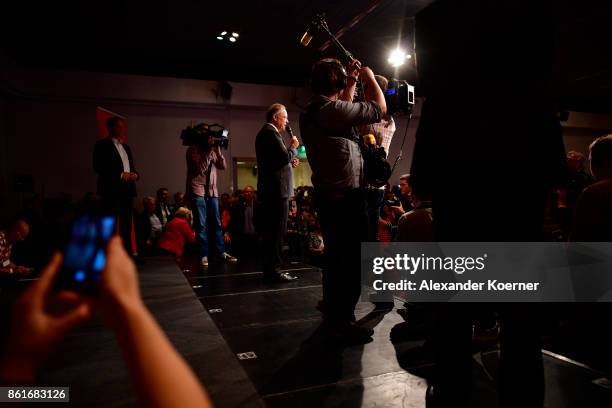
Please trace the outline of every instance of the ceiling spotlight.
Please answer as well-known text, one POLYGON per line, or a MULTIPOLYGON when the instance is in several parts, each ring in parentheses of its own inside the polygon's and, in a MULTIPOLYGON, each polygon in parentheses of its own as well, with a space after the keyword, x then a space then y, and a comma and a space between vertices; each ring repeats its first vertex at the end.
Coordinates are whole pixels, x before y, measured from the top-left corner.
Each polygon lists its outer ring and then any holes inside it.
POLYGON ((402 50, 401 49, 397 49, 393 51, 392 51, 388 59, 388 62, 394 67, 398 67, 402 65, 407 59, 411 58, 411 55, 407 54, 402 50))
POLYGON ((220 35, 223 36, 225 36, 227 33, 227 31, 222 31, 220 35))
POLYGON ((239 33, 235 32, 232 32, 232 37, 238 38, 239 37, 239 33))
POLYGON ((236 38, 234 37, 230 37, 229 40, 231 42, 236 42, 236 38))
POLYGON ((220 36, 215 37, 219 40, 223 40, 223 38, 224 37, 220 36))

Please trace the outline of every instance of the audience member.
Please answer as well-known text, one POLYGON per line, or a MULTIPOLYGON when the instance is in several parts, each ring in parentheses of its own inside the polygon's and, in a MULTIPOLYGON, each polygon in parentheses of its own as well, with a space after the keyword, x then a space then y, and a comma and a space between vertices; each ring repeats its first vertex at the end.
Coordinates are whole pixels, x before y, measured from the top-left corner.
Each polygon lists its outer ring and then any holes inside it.
POLYGON ((143 199, 143 212, 137 216, 135 227, 138 251, 140 255, 151 254, 162 231, 162 224, 156 212, 156 202, 155 198, 151 196, 148 196, 143 199))
POLYGON ((390 242, 394 240, 395 230, 397 226, 396 217, 392 209, 389 205, 382 205, 382 212, 377 221, 377 235, 378 241, 383 242, 390 242))
POLYGON ((596 181, 584 189, 577 199, 570 237, 570 241, 593 242, 612 242, 612 135, 597 138, 590 146, 590 162, 591 172, 596 181))
POLYGON ((175 255, 177 260, 181 260, 184 250, 185 243, 195 241, 195 234, 187 220, 187 217, 189 210, 181 206, 175 213, 173 218, 166 225, 158 240, 158 247, 175 255))
POLYGON ((574 214, 576 204, 578 197, 585 188, 594 182, 593 177, 585 171, 585 163, 586 159, 583 153, 573 151, 569 151, 566 156, 567 172, 567 182, 565 186, 557 190, 557 205, 553 213, 558 222, 564 236, 568 237, 572 224, 572 218, 574 214))
POLYGON ((0 364, 0 382, 4 384, 30 386, 35 385, 36 375, 43 363, 65 336, 78 325, 91 317, 94 308, 98 310, 104 322, 115 334, 142 406, 169 407, 213 407, 205 391, 188 365, 174 348, 141 299, 135 266, 122 247, 121 240, 116 237, 109 242, 107 263, 102 276, 99 296, 95 299, 89 299, 70 291, 53 292, 52 288, 54 279, 61 265, 62 257, 56 253, 37 281, 26 290, 14 305, 8 344, 0 364))
POLYGON ((16 273, 20 274, 32 272, 32 269, 27 267, 17 265, 11 261, 11 252, 15 243, 23 241, 28 235, 30 231, 28 223, 20 218, 14 222, 9 229, 0 231, 0 273, 5 274, 11 274, 16 273))
POLYGON ((403 174, 399 180, 399 199, 401 204, 401 208, 395 210, 397 214, 401 215, 405 212, 411 211, 413 208, 411 200, 410 174, 403 174))
MULTIPOLYGON (((396 129, 395 123, 393 117, 386 113, 381 120, 377 123, 367 125, 362 128, 362 134, 370 134, 374 136, 375 145, 383 147, 386 156, 388 155, 391 142, 396 129)), ((382 240, 378 234, 379 230, 378 226, 381 213, 381 208, 384 198, 384 187, 380 187, 368 186, 366 194, 367 194, 368 213, 370 226, 370 240, 375 241, 382 240)), ((383 93, 387 92, 388 85, 388 81, 383 75, 375 75, 376 80, 383 93)))
POLYGON ((174 205, 175 209, 188 206, 188 200, 185 200, 185 195, 184 193, 179 191, 174 194, 174 205))
POLYGON ((240 256, 255 255, 258 251, 258 230, 259 232, 258 218, 259 206, 257 202, 254 188, 249 185, 244 187, 241 195, 233 208, 231 208, 231 216, 228 228, 228 238, 240 256))
POLYGON ((231 242, 229 233, 228 232, 229 226, 231 219, 230 195, 227 193, 222 193, 220 199, 220 208, 221 226, 224 233, 224 241, 226 246, 230 245, 231 242))
POLYGON ((190 207, 190 203, 189 201, 183 192, 176 192, 174 195, 174 207, 175 211, 181 208, 184 208, 189 211, 187 212, 186 219, 193 228, 193 213, 190 207))
POLYGON ((324 252, 324 241, 319 221, 317 219, 315 214, 308 211, 302 212, 302 216, 305 226, 305 234, 304 234, 309 257, 308 259, 309 263, 315 266, 322 266, 322 259, 324 252))
POLYGON ((398 223, 397 236, 396 240, 400 242, 428 242, 435 241, 434 234, 432 209, 431 206, 431 195, 425 191, 420 190, 418 186, 411 185, 409 192, 413 209, 403 214, 400 218, 398 223))
POLYGON ((157 199, 155 209, 155 213, 163 226, 165 226, 172 216, 175 209, 174 209, 170 203, 170 196, 169 192, 167 188, 162 187, 158 189, 156 193, 157 199))

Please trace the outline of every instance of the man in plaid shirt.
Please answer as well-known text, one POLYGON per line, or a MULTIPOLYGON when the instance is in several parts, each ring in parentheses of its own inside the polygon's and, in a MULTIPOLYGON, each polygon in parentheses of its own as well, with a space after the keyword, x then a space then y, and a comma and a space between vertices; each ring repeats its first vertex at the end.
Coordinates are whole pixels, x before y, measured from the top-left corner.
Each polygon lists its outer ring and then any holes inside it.
MULTIPOLYGON (((396 129, 396 125, 392 116, 387 113, 381 120, 380 122, 369 125, 364 128, 365 133, 372 133, 375 137, 377 145, 383 147, 387 156, 388 156, 391 142, 396 129)), ((384 94, 388 88, 388 81, 383 75, 375 75, 375 78, 384 94)))
MULTIPOLYGON (((379 122, 362 127, 361 134, 373 134, 376 141, 377 146, 383 146, 385 153, 388 157, 391 142, 396 129, 396 125, 392 116, 387 113, 379 122)), ((368 187, 367 195, 368 209, 368 214, 369 222, 371 227, 370 232, 372 241, 378 241, 378 223, 381 208, 384 197, 384 187, 378 188, 372 187, 368 187)), ((377 82, 384 94, 388 88, 388 81, 383 75, 374 75, 377 82)))

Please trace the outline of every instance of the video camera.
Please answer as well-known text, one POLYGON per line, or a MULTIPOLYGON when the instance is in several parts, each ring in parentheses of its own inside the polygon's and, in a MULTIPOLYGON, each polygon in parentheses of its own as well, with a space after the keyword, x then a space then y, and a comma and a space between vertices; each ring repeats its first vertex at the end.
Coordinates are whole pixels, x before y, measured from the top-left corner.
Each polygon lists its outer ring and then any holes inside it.
POLYGON ((408 115, 412 112, 415 102, 415 94, 414 87, 404 80, 390 79, 388 82, 388 87, 384 95, 388 113, 392 115, 399 114, 404 114, 408 115))
POLYGON ((205 123, 201 123, 195 126, 189 126, 182 131, 180 137, 184 146, 197 146, 204 147, 208 146, 208 138, 212 136, 213 142, 213 146, 227 149, 229 144, 229 130, 218 124, 209 125, 205 123))

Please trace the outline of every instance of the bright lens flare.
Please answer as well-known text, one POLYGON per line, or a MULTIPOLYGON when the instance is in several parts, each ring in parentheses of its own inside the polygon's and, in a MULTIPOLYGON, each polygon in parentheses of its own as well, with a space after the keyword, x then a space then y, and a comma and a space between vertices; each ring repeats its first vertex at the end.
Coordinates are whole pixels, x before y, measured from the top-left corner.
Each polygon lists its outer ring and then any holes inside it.
POLYGON ((411 55, 406 54, 403 50, 399 49, 395 49, 397 50, 392 51, 388 59, 388 62, 394 67, 398 67, 405 63, 407 59, 411 58, 411 55))

